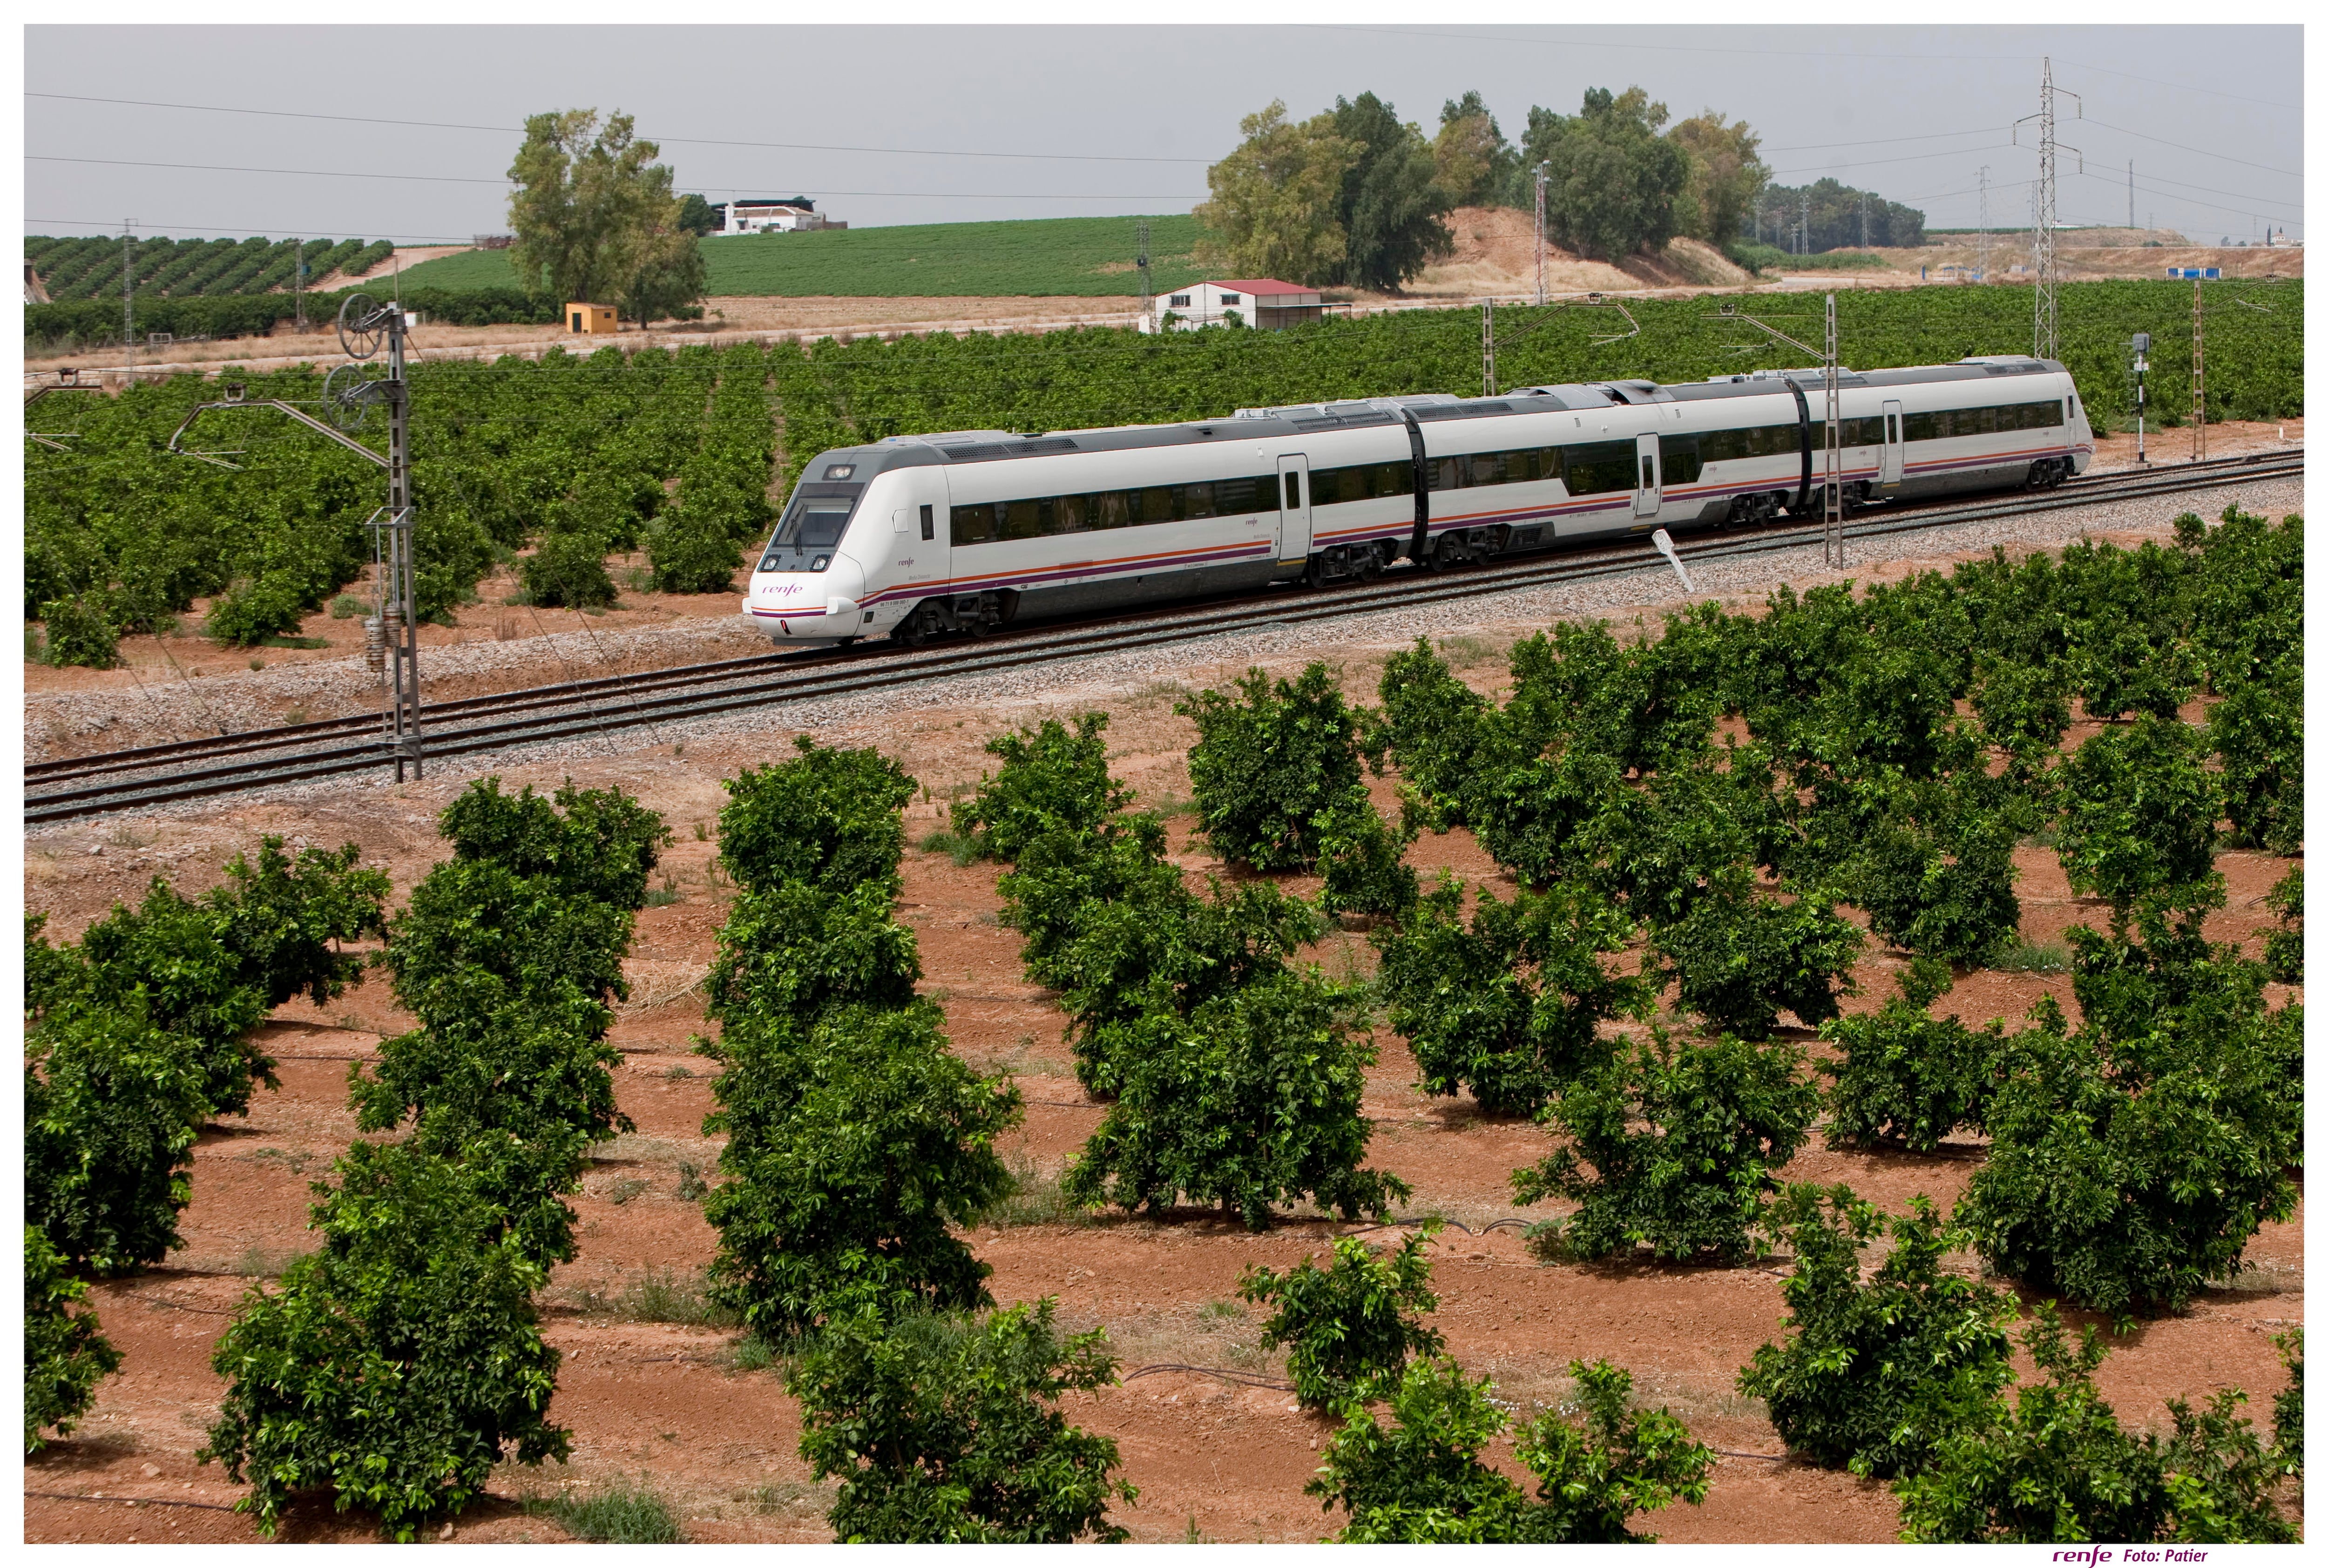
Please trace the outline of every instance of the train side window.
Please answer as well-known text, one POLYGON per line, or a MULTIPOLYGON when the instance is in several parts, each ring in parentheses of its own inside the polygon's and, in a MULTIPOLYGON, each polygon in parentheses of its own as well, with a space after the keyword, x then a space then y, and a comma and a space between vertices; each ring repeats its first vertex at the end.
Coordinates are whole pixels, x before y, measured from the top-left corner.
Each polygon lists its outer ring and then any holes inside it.
POLYGON ((920 535, 923 540, 931 541, 934 540, 934 510, 933 505, 925 503, 919 507, 920 535))
POLYGON ((1629 440, 1578 445, 1563 450, 1563 474, 1570 495, 1578 495, 1626 492, 1633 488, 1635 444, 1629 440))
POLYGON ((1178 515, 1181 520, 1191 521, 1205 519, 1217 515, 1215 499, 1215 487, 1211 482, 1197 482, 1178 487, 1180 502, 1178 515))
POLYGON ((956 505, 950 508, 950 529, 952 542, 957 546, 989 541, 997 537, 997 508, 994 503, 977 503, 969 505, 956 505))
POLYGON ((1659 436, 1659 452, 1665 484, 1669 485, 1693 484, 1700 477, 1704 466, 1699 437, 1667 437, 1659 436))
POLYGON ((1300 510, 1301 506, 1300 478, 1298 472, 1288 472, 1283 476, 1283 509, 1290 512, 1300 510))
POLYGON ((1050 503, 1051 516, 1046 519, 1046 533, 1070 534, 1084 531, 1086 526, 1087 504, 1088 498, 1083 495, 1061 495, 1050 503))
POLYGON ((998 521, 997 537, 1005 540, 1019 540, 1039 537, 1043 530, 1040 503, 1033 498, 998 503, 998 521))
POLYGON ((1103 530, 1122 528, 1129 525, 1131 493, 1122 491, 1112 491, 1093 495, 1094 513, 1087 524, 1089 528, 1103 530))

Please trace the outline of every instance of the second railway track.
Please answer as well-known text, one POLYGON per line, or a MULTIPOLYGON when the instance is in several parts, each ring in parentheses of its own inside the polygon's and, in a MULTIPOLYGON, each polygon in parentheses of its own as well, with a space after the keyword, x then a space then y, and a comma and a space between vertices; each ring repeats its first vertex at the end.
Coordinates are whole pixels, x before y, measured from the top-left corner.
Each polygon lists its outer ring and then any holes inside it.
MULTIPOLYGON (((844 653, 772 653, 425 704, 421 714, 427 756, 437 758, 679 721, 769 703, 829 698, 1079 656, 1131 651, 1232 633, 1334 619, 1665 567, 1642 540, 1579 552, 1538 556, 1441 575, 1402 569, 1373 584, 1296 596, 1281 592, 1216 605, 1090 623, 1032 627, 984 642, 907 652, 881 643, 844 653)), ((29 825, 249 789, 312 781, 388 765, 376 714, 316 721, 26 765, 24 822, 29 825)), ((2303 473, 2301 450, 2074 480, 2057 488, 1959 504, 1862 513, 1846 525, 1846 539, 1865 540, 2072 507, 2131 501, 2303 473)), ((1732 559, 1817 542, 1819 525, 1788 522, 1745 532, 1697 535, 1687 547, 1690 562, 1732 559)))

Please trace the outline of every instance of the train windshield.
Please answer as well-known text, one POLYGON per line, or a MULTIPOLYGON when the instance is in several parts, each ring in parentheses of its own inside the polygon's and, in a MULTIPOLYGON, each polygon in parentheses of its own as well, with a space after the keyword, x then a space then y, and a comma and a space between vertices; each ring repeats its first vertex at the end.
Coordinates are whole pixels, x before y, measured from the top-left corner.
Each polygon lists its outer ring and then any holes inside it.
POLYGON ((820 484, 801 486, 772 536, 758 569, 762 571, 820 569, 844 534, 864 485, 820 484))

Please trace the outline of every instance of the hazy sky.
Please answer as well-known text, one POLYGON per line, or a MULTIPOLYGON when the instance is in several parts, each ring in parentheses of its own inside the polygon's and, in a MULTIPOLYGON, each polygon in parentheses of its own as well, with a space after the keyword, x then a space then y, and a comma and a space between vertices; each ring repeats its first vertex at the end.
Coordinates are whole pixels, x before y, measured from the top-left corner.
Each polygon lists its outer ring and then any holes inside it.
POLYGON ((2303 32, 2298 26, 1604 27, 1415 24, 1291 27, 824 26, 598 28, 580 27, 31 26, 24 34, 26 231, 114 232, 129 217, 142 234, 363 236, 420 243, 506 229, 504 176, 525 114, 569 106, 628 110, 676 170, 680 188, 724 197, 805 194, 853 225, 1183 211, 1205 197, 1205 166, 1235 145, 1239 118, 1281 96, 1297 117, 1370 89, 1433 132, 1442 101, 1477 87, 1516 141, 1533 103, 1574 113, 1587 87, 1640 85, 1681 117, 1710 107, 1751 122, 1781 184, 1830 175, 1924 209, 1935 227, 1975 222, 1978 168, 1989 167, 1991 222, 2025 225, 2036 159, 2032 124, 2014 146, 2007 127, 2037 109, 2041 57, 2051 54, 2060 99, 2059 138, 2085 155, 2062 156, 2061 221, 2123 223, 2132 158, 2135 216, 2211 241, 2280 227, 2302 238, 2303 32), (275 113, 266 115, 78 101, 75 96, 275 113), (365 117, 483 128, 354 123, 305 116, 365 117))

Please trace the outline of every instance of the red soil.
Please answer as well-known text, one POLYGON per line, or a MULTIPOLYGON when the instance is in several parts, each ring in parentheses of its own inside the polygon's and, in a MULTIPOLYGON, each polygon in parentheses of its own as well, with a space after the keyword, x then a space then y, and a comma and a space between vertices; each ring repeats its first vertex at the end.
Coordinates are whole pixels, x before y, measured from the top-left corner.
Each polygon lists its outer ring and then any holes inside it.
MULTIPOLYGON (((715 1246, 698 1205, 677 1197, 682 1162, 710 1169, 709 1063, 689 1050, 704 1020, 688 987, 706 967, 728 894, 709 872, 720 777, 789 748, 776 737, 648 750, 591 766, 577 783, 622 785, 666 815, 679 837, 662 870, 680 901, 642 913, 631 970, 634 1000, 615 1027, 619 1098, 639 1131, 601 1150, 576 1199, 581 1250, 546 1292, 545 1333, 566 1355, 552 1414, 575 1434, 571 1466, 505 1469, 452 1533, 468 1541, 559 1540, 563 1531, 517 1506, 526 1494, 643 1475, 671 1498, 694 1540, 823 1540, 829 1490, 810 1485, 780 1368, 739 1373, 727 1363, 734 1331, 626 1319, 603 1306, 657 1269, 692 1276, 715 1246)), ((221 1471, 192 1460, 223 1392, 208 1357, 239 1297, 305 1247, 308 1190, 354 1133, 344 1103, 348 1063, 406 1024, 377 980, 327 1009, 286 1006, 270 1031, 284 1085, 200 1141, 182 1251, 164 1269, 94 1288, 90 1299, 126 1359, 79 1432, 26 1465, 28 1541, 245 1541, 253 1535, 221 1471)), ((1454 1355, 1522 1404, 1563 1398, 1569 1358, 1606 1357, 1634 1370, 1642 1399, 1672 1406, 1724 1455, 1704 1507, 1676 1507, 1647 1523, 1670 1541, 1881 1541, 1896 1538, 1896 1507, 1885 1488, 1779 1459, 1764 1410, 1734 1392, 1736 1369, 1780 1326, 1782 1269, 1544 1266, 1509 1228, 1477 1236, 1449 1228, 1433 1244, 1439 1326, 1454 1355)), ((1302 1217, 1258 1236, 1213 1217, 981 1229, 971 1237, 1003 1303, 1055 1294, 1069 1325, 1105 1324, 1128 1371, 1164 1362, 1281 1372, 1234 1293, 1241 1270, 1324 1251, 1340 1225, 1302 1217)), ((1279 1394, 1172 1372, 1070 1399, 1071 1418, 1117 1438, 1140 1503, 1120 1516, 1139 1540, 1309 1540, 1336 1526, 1302 1491, 1326 1430, 1279 1394)), ((901 914, 921 938, 925 992, 943 1000, 954 1050, 981 1069, 1014 1072, 1031 1103, 1009 1153, 1056 1174, 1099 1117, 1074 1081, 1056 1006, 1021 977, 1016 934, 999 925, 994 869, 907 853, 901 914)), ((265 831, 356 843, 391 873, 399 903, 440 853, 430 817, 465 780, 338 793, 298 809, 226 800, 202 818, 29 835, 26 896, 64 937, 164 870, 191 892, 265 831)), ((2239 1385, 2264 1413, 2284 1377, 2267 1338, 2304 1315, 2301 1215, 2258 1235, 2239 1283, 2118 1339, 2099 1380, 2128 1425, 2163 1424, 2165 1400, 2239 1385)), ((889 749, 931 792, 907 812, 913 839, 939 825, 943 804, 979 777, 987 735, 1085 705, 1109 708, 1115 771, 1151 802, 1186 799, 1189 726, 1169 711, 1175 690, 1056 692, 1049 702, 903 713, 821 737, 889 749)), ((1437 1213, 1471 1227, 1514 1215, 1508 1175, 1548 1152, 1543 1131, 1417 1094, 1404 1047, 1384 1029, 1366 1107, 1376 1122, 1371 1160, 1414 1184, 1409 1214, 1437 1213)), ((1839 1181, 1894 1209, 1920 1191, 1946 1206, 1962 1192, 1980 1151, 1968 1141, 1926 1157, 1804 1151, 1786 1178, 1839 1181)), ((2042 942, 2099 914, 2070 895, 2051 850, 2020 852, 2025 936, 2042 942)), ((2070 1000, 2062 976, 1987 973, 1965 980, 1944 1003, 1971 1021, 2019 1019, 2041 993, 2070 1000)), ((2223 856, 2231 897, 2211 931, 2254 944, 2270 920, 2260 897, 2284 867, 2259 854, 2223 856)), ((1417 844, 1413 862, 1477 879, 1497 875, 1468 833, 1417 844)), ((361 1541, 370 1526, 322 1507, 292 1519, 286 1539, 361 1541)), ((1861 966, 1854 1010, 1880 1005, 1901 961, 1873 944, 1861 966)), ((1337 931, 1311 955, 1330 972, 1372 970, 1365 937, 1337 931)), ((1214 871, 1184 814, 1172 819, 1173 851, 1193 871, 1214 871)), ((1348 690, 1369 696, 1385 650, 1352 650, 1348 690)), ((1469 672, 1484 687, 1500 671, 1501 646, 1469 651, 1469 672)), ((504 782, 556 785, 555 772, 514 770, 504 782)))

